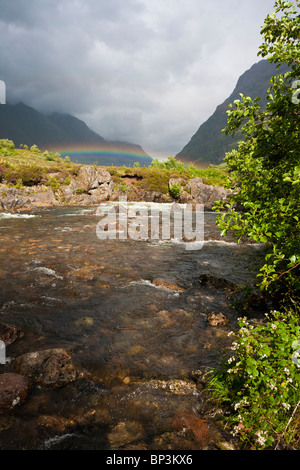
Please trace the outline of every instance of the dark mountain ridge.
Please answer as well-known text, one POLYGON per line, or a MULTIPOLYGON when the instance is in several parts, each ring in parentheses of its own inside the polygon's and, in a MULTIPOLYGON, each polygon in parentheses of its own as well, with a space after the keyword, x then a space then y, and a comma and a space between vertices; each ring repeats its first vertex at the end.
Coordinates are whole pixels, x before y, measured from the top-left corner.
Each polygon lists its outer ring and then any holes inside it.
POLYGON ((49 115, 44 115, 33 108, 21 102, 13 105, 10 104, 0 105, 0 139, 8 139, 13 141, 16 147, 23 145, 31 146, 36 144, 40 150, 52 150, 68 154, 72 160, 87 164, 96 163, 100 165, 131 165, 137 161, 144 166, 148 166, 153 159, 144 151, 140 145, 124 142, 113 142, 107 141, 100 135, 90 129, 85 122, 67 113, 53 113, 49 115), (76 154, 72 154, 76 149, 76 154))
POLYGON ((226 112, 229 108, 229 104, 239 97, 239 92, 252 98, 261 97, 260 103, 263 108, 266 103, 267 90, 270 85, 269 81, 271 77, 280 73, 285 73, 289 68, 282 67, 278 72, 275 64, 271 64, 265 60, 261 60, 240 76, 232 94, 221 104, 216 109, 206 122, 202 124, 185 147, 175 157, 184 162, 197 164, 200 165, 217 164, 221 163, 226 153, 237 147, 237 142, 243 137, 238 133, 233 137, 230 135, 226 135, 221 131, 227 126, 227 116, 226 112))

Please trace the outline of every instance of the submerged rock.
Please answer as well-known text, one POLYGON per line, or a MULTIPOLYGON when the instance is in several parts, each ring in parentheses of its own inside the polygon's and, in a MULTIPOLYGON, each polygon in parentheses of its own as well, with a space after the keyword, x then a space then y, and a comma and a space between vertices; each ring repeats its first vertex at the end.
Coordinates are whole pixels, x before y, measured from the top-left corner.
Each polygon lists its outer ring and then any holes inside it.
POLYGON ((57 434, 63 434, 73 432, 77 429, 81 429, 85 430, 91 427, 102 425, 107 423, 109 419, 108 410, 93 409, 88 411, 84 409, 79 409, 77 413, 71 416, 67 417, 58 416, 42 415, 37 419, 38 426, 46 429, 57 434))
POLYGON ((72 361, 72 357, 70 353, 63 349, 58 348, 56 349, 50 349, 27 353, 17 357, 13 364, 16 371, 30 378, 37 383, 47 386, 53 387, 57 387, 65 385, 75 380, 78 376, 76 369, 72 361))
POLYGON ((20 328, 0 322, 0 340, 7 344, 8 345, 12 343, 17 339, 22 337, 24 334, 21 330, 20 328))
POLYGON ((229 320, 224 314, 220 313, 215 314, 217 313, 211 312, 213 313, 208 314, 206 319, 209 325, 214 326, 224 326, 228 324, 229 322, 229 320))
POLYGON ((209 274, 201 274, 199 278, 199 281, 202 286, 219 289, 235 288, 236 286, 235 284, 223 278, 220 278, 216 276, 209 274))
POLYGON ((143 429, 141 424, 135 421, 125 421, 117 424, 108 435, 108 439, 112 448, 118 448, 139 440, 143 437, 143 429))
POLYGON ((94 325, 94 321, 92 317, 85 317, 81 318, 80 317, 77 321, 76 319, 76 326, 81 327, 90 327, 94 325))
POLYGON ((0 375, 0 411, 9 411, 17 405, 22 403, 27 397, 31 389, 31 381, 26 377, 22 375, 14 373, 5 373, 0 375))
POLYGON ((182 287, 174 283, 160 279, 154 279, 152 282, 153 285, 171 290, 178 291, 184 291, 186 290, 182 287))

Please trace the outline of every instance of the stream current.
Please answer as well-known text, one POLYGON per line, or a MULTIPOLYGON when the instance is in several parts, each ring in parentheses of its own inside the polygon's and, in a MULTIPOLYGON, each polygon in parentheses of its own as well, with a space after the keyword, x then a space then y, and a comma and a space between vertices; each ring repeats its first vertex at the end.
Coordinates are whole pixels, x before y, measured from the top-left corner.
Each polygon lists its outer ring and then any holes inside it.
POLYGON ((209 367, 216 367, 230 344, 228 333, 236 328, 239 314, 231 305, 225 290, 200 285, 199 275, 209 274, 240 285, 253 283, 262 254, 261 247, 251 244, 237 244, 229 237, 222 239, 215 224, 216 214, 207 212, 204 216, 204 241, 202 249, 189 251, 181 240, 100 240, 96 233, 98 218, 94 207, 59 207, 37 210, 28 214, 0 214, 1 245, 0 250, 0 321, 20 328, 25 335, 7 347, 8 364, 0 365, 0 373, 13 371, 13 359, 24 353, 51 348, 64 348, 72 352, 74 363, 83 373, 79 379, 63 387, 51 389, 35 385, 26 401, 7 414, 0 414, 0 449, 95 449, 100 450, 123 449, 197 449, 212 448, 221 435, 212 415, 208 417, 200 388, 195 378, 209 367), (207 315, 212 312, 225 314, 230 323, 222 327, 213 327, 206 322, 207 315), (177 291, 152 283, 156 278, 181 286, 177 291))

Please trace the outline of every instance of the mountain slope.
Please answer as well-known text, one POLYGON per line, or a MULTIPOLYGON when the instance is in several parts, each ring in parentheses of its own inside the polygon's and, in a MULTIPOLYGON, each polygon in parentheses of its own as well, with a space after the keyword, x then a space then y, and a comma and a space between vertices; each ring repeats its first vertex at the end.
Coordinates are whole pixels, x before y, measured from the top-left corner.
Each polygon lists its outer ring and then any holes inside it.
POLYGON ((48 118, 37 111, 21 102, 15 105, 10 105, 8 104, 0 106, 0 138, 6 138, 14 141, 15 145, 19 147, 22 144, 31 145, 35 144, 42 147, 47 144, 53 144, 56 142, 67 142, 69 137, 65 133, 64 131, 51 122, 48 118))
POLYGON ((148 166, 153 159, 138 145, 124 142, 111 142, 107 141, 101 136, 92 130, 81 120, 69 114, 53 113, 47 116, 37 111, 33 108, 21 102, 15 105, 0 105, 0 139, 8 139, 13 141, 16 147, 20 147, 21 144, 29 146, 36 145, 42 150, 58 151, 63 155, 67 155, 74 161, 89 164, 94 162, 100 165, 131 165, 137 161, 144 166, 148 166))
MULTIPOLYGON (((252 98, 259 96, 261 97, 261 106, 264 106, 266 102, 266 94, 267 90, 270 85, 269 81, 271 77, 279 73, 275 65, 263 60, 255 64, 240 77, 233 92, 223 103, 218 106, 213 114, 207 121, 202 124, 186 146, 175 157, 184 162, 206 165, 210 163, 217 164, 223 160, 225 153, 237 147, 237 142, 243 137, 238 132, 233 139, 231 135, 226 136, 222 131, 227 125, 227 116, 226 112, 230 103, 239 98, 239 92, 252 98)), ((288 68, 282 68, 279 72, 284 73, 288 68)))
POLYGON ((69 114, 53 113, 47 117, 51 122, 62 130, 69 137, 69 142, 74 143, 80 142, 81 143, 104 143, 105 139, 89 128, 84 122, 73 116, 69 114))

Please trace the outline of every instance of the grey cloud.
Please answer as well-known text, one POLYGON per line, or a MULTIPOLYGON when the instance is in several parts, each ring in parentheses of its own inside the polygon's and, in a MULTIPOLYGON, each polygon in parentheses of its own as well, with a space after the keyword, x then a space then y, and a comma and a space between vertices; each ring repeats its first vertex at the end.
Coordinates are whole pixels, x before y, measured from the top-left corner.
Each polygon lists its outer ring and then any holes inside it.
POLYGON ((206 2, 198 0, 0 0, 0 78, 6 82, 8 102, 22 101, 44 112, 60 111, 73 113, 88 124, 95 131, 107 138, 122 139, 138 143, 148 151, 174 154, 180 151, 200 125, 231 92, 240 74, 258 60, 256 56, 260 42, 260 27, 267 13, 273 11, 273 0, 254 0, 250 3, 246 0, 213 0, 206 2))

